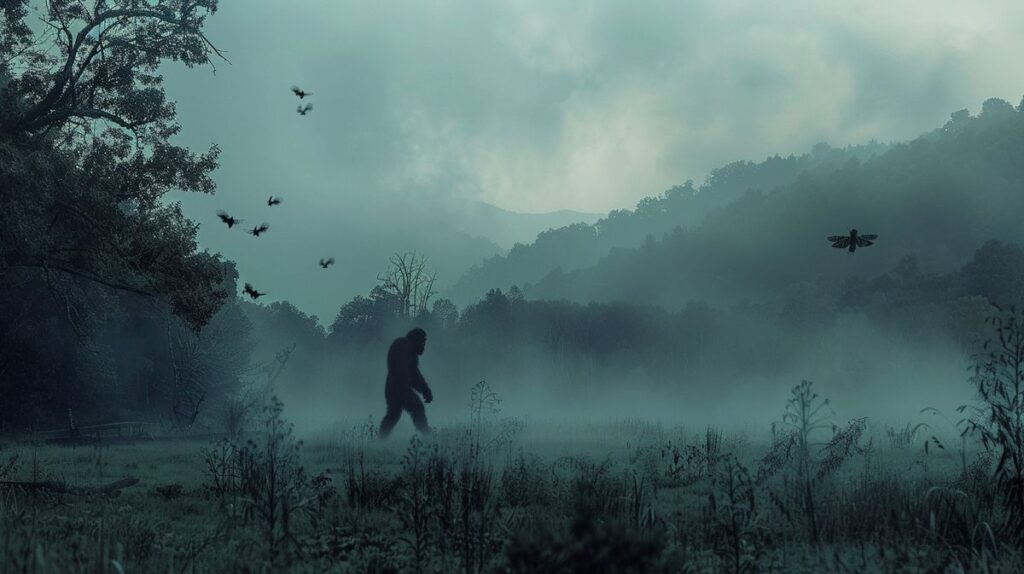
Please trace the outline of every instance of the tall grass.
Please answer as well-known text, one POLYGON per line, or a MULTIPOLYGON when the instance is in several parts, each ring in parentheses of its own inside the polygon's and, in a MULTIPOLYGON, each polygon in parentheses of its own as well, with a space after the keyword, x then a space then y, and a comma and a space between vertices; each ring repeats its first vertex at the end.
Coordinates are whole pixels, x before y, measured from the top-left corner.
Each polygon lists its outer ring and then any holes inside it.
POLYGON ((997 457, 994 474, 1003 504, 1003 525, 1019 539, 1024 542, 1024 313, 1014 307, 1004 310, 996 306, 996 312, 986 320, 995 332, 995 336, 984 343, 984 351, 975 357, 972 380, 981 404, 960 406, 960 412, 969 414, 963 421, 964 432, 977 435, 986 449, 997 457))
MULTIPOLYGON (((813 383, 802 382, 779 404, 785 415, 763 442, 741 440, 717 428, 689 429, 634 424, 605 426, 616 447, 585 451, 559 445, 556 450, 530 452, 483 401, 471 401, 469 423, 402 444, 383 444, 361 429, 308 446, 295 439, 278 402, 268 403, 259 431, 244 441, 227 439, 194 451, 191 458, 141 446, 130 455, 139 472, 164 481, 164 473, 180 460, 203 468, 199 482, 184 480, 173 496, 154 496, 152 486, 115 497, 31 498, 32 493, 10 487, 0 491, 0 572, 463 572, 692 572, 949 571, 1010 572, 1024 570, 1020 540, 1009 517, 1012 492, 994 468, 1014 469, 1012 452, 1000 468, 1001 443, 987 443, 995 454, 986 460, 984 441, 965 440, 967 472, 958 461, 904 446, 918 431, 911 423, 897 433, 872 434, 862 417, 839 425, 813 383), (874 439, 890 440, 893 449, 875 451, 874 439)), ((125 451, 103 452, 105 468, 117 468, 125 451)), ((44 468, 63 450, 40 451, 38 468, 44 468)), ((497 399, 496 390, 482 387, 475 397, 497 399)), ((998 430, 991 419, 977 418, 975 424, 998 430)), ((14 466, 11 472, 29 474, 31 469, 14 466)))

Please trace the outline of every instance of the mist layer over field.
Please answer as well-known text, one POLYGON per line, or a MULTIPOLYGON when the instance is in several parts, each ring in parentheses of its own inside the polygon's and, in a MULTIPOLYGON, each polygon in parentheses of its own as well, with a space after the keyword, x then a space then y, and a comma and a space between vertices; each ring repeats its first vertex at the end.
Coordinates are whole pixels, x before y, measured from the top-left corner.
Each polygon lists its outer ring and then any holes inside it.
MULTIPOLYGON (((427 406, 428 417, 437 424, 462 424, 470 415, 471 385, 485 379, 500 398, 500 415, 534 421, 578 422, 635 419, 699 427, 710 425, 730 430, 753 427, 765 428, 780 419, 788 391, 803 379, 812 380, 823 395, 832 398, 832 408, 840 420, 866 416, 879 425, 927 420, 919 411, 931 406, 951 415, 956 407, 974 400, 968 369, 970 359, 955 341, 915 341, 871 327, 863 316, 845 316, 791 357, 765 357, 767 373, 744 373, 724 355, 720 373, 710 366, 681 373, 619 368, 610 374, 593 365, 572 358, 554 366, 549 356, 535 349, 509 350, 508 372, 480 368, 479 374, 459 377, 465 371, 428 351, 421 360, 421 369, 434 391, 434 402, 427 406)), ((347 370, 335 362, 307 374, 302 384, 283 374, 281 380, 286 411, 301 432, 315 432, 340 421, 377 423, 384 412, 385 349, 378 348, 366 358, 376 357, 377 368, 347 370), (351 396, 350 385, 367 389, 358 399, 351 396), (353 382, 351 371, 363 373, 353 382)), ((401 433, 414 432, 407 417, 399 426, 401 433)), ((766 339, 767 344, 779 345, 778 338, 766 339)))

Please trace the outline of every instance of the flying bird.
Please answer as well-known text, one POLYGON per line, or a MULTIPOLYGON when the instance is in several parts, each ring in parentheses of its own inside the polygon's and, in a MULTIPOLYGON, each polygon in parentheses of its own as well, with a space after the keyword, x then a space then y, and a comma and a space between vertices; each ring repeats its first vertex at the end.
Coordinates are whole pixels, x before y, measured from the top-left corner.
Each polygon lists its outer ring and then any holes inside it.
POLYGON ((244 293, 250 296, 254 300, 261 296, 265 295, 267 293, 259 292, 249 283, 244 283, 244 293))
POLYGON ((264 223, 259 226, 253 228, 249 233, 257 237, 262 233, 268 230, 270 226, 266 223, 264 223))
POLYGON ((832 247, 839 249, 848 248, 850 253, 855 252, 858 247, 866 247, 872 245, 874 241, 878 236, 874 234, 858 235, 857 229, 851 229, 848 235, 844 235, 828 236, 828 241, 832 243, 832 247))
POLYGON ((306 92, 294 85, 290 88, 292 92, 301 99, 305 98, 304 97, 312 95, 312 93, 306 92))
POLYGON ((319 264, 322 268, 327 269, 330 265, 334 264, 335 260, 332 256, 331 258, 325 259, 321 258, 319 261, 319 264))
POLYGON ((282 200, 278 197, 276 198, 272 196, 270 196, 267 201, 267 205, 269 206, 273 206, 278 205, 280 204, 282 200))
POLYGON ((218 211, 217 214, 221 221, 225 223, 230 228, 236 224, 240 224, 243 220, 235 218, 223 211, 218 211))
POLYGON ((312 110, 313 107, 312 104, 307 104, 304 106, 299 106, 297 107, 297 111, 300 115, 305 116, 308 112, 312 110))

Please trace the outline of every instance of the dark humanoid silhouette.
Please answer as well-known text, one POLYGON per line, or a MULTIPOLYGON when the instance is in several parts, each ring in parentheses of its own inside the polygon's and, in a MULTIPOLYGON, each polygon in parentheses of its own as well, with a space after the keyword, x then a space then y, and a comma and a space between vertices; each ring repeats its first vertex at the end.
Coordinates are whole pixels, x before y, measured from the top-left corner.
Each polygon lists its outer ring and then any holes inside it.
POLYGON ((876 234, 859 235, 857 229, 851 229, 848 236, 830 236, 826 239, 832 243, 832 247, 839 249, 848 248, 850 253, 854 253, 858 247, 866 247, 872 245, 874 240, 878 237, 876 234))
POLYGON ((425 351, 426 337, 425 331, 419 328, 413 328, 403 337, 398 338, 390 346, 387 357, 388 372, 386 381, 385 396, 387 404, 387 411, 380 425, 380 437, 385 438, 390 434, 400 417, 403 410, 409 412, 418 431, 428 434, 431 430, 428 424, 423 403, 414 391, 419 392, 427 404, 433 400, 432 392, 418 368, 418 358, 425 351))

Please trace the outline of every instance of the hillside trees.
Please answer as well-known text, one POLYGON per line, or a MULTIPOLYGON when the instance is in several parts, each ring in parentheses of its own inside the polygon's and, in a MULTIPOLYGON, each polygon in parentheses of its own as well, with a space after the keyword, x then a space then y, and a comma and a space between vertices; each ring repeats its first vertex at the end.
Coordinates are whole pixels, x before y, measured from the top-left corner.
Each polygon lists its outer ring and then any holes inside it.
POLYGON ((614 210, 593 225, 579 223, 540 233, 533 243, 515 245, 507 255, 493 257, 472 268, 449 290, 456 303, 466 304, 491 288, 514 284, 524 285, 541 281, 548 274, 560 269, 565 272, 589 267, 616 250, 639 247, 650 237, 657 239, 679 228, 687 231, 698 228, 706 217, 741 198, 750 190, 771 191, 777 187, 791 184, 806 174, 819 176, 833 172, 853 159, 866 160, 885 152, 889 146, 873 142, 864 145, 835 148, 824 143, 816 145, 809 154, 788 157, 772 156, 761 162, 737 161, 713 170, 701 185, 695 186, 691 180, 672 187, 658 195, 641 199, 633 210, 614 210))
POLYGON ((915 256, 923 268, 949 273, 971 259, 978 246, 991 239, 1020 243, 1024 238, 1018 215, 1024 210, 1024 164, 1018 160, 1024 147, 1024 115, 1002 100, 988 100, 978 116, 954 114, 949 123, 910 142, 892 145, 882 154, 866 160, 853 156, 835 170, 809 170, 789 183, 771 190, 749 191, 723 207, 711 211, 698 226, 676 229, 646 246, 615 250, 589 267, 550 274, 529 286, 520 281, 528 297, 582 301, 650 302, 675 309, 696 298, 720 305, 743 298, 778 303, 778 297, 795 285, 817 281, 820 277, 837 280, 880 275, 907 256, 915 256), (853 228, 880 235, 875 247, 850 255, 830 248, 824 237, 853 228))

